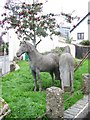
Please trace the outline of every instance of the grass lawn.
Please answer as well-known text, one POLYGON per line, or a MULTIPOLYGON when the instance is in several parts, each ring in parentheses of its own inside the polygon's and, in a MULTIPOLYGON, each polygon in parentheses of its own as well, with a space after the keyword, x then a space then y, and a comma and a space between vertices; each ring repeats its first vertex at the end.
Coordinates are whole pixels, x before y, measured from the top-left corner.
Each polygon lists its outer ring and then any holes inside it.
MULTIPOLYGON (((42 83, 43 91, 41 92, 35 92, 33 91, 34 87, 33 77, 32 76, 31 71, 30 71, 28 62, 24 61, 19 61, 20 69, 20 70, 12 72, 9 74, 1 78, 0 77, 0 81, 2 81, 2 96, 9 105, 11 110, 12 111, 10 115, 7 116, 7 118, 36 118, 46 112, 46 94, 45 89, 49 87, 51 87, 51 76, 47 73, 41 73, 42 83)), ((65 92, 64 95, 64 99, 66 102, 64 104, 64 109, 66 109, 76 102, 78 100, 82 98, 83 96, 82 92, 78 89, 81 89, 82 83, 82 74, 88 72, 88 61, 85 61, 83 65, 75 72, 74 79, 74 87, 75 91, 71 98, 67 101, 65 100, 71 96, 70 93, 65 92)), ((60 85, 59 81, 55 81, 55 86, 59 87, 60 85)))

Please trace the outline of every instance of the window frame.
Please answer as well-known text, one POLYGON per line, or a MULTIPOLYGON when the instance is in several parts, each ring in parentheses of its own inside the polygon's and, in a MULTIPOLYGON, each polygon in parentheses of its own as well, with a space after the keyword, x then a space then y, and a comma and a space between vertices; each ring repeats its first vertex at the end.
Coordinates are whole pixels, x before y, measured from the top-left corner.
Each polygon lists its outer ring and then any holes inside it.
POLYGON ((77 33, 77 40, 84 40, 84 32, 80 32, 82 33, 77 33))

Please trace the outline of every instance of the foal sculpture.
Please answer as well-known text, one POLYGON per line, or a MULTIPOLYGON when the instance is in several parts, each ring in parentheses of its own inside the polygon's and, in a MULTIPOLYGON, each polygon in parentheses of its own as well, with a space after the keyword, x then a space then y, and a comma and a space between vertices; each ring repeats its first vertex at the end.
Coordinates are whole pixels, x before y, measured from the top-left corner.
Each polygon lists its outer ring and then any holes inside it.
POLYGON ((30 61, 30 65, 33 77, 34 77, 34 81, 35 89, 34 88, 35 92, 37 89, 37 85, 36 74, 38 78, 39 89, 41 92, 42 88, 40 74, 40 72, 49 72, 52 78, 52 85, 54 85, 54 76, 55 74, 55 79, 60 80, 59 67, 59 56, 56 54, 52 53, 46 54, 48 55, 43 55, 37 51, 37 50, 33 45, 28 42, 23 41, 20 46, 20 48, 17 53, 17 57, 19 57, 24 53, 26 52, 28 55, 30 61))
POLYGON ((74 68, 74 60, 70 52, 70 50, 69 46, 66 46, 63 53, 61 55, 59 61, 59 67, 61 82, 61 86, 63 91, 64 91, 64 87, 70 87, 71 88, 71 92, 73 92, 74 88, 73 90, 73 82, 74 68))

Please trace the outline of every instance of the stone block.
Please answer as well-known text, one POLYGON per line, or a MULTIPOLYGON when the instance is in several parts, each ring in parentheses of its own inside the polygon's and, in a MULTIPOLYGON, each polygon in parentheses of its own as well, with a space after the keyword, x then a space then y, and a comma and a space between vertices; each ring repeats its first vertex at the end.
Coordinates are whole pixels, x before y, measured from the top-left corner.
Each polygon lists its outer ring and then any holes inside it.
POLYGON ((62 119, 64 115, 64 105, 63 96, 63 92, 60 88, 56 87, 50 87, 52 88, 47 88, 46 93, 47 93, 46 100, 46 111, 47 117, 53 119, 51 120, 56 119, 62 119))

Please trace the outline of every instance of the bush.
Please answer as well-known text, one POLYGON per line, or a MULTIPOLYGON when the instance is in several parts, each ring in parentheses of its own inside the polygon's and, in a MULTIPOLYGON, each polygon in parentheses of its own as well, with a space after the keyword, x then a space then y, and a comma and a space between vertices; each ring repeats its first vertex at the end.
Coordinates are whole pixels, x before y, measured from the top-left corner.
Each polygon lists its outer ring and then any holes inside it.
POLYGON ((43 54, 53 53, 57 53, 58 55, 62 55, 60 54, 64 51, 64 47, 57 47, 54 49, 50 49, 52 50, 41 54, 45 55, 43 54))
POLYGON ((51 50, 51 52, 56 53, 59 55, 61 55, 64 50, 64 47, 56 47, 56 48, 51 50))
POLYGON ((90 40, 85 40, 79 43, 82 45, 86 45, 89 46, 90 44, 90 40))

